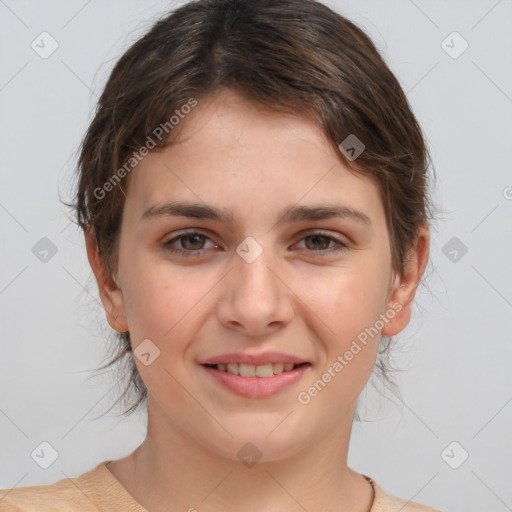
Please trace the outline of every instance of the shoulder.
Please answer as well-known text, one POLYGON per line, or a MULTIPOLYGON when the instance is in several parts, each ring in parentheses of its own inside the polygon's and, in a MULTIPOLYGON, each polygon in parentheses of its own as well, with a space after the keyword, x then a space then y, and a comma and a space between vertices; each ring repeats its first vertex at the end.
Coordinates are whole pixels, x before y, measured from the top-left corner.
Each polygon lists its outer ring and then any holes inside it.
POLYGON ((48 485, 20 487, 0 490, 0 512, 98 512, 98 507, 93 486, 95 481, 102 476, 102 467, 104 463, 100 463, 97 467, 75 478, 64 478, 53 484, 48 485))
POLYGON ((438 510, 419 503, 398 498, 387 494, 374 480, 367 476, 363 475, 370 482, 374 489, 374 501, 370 512, 442 512, 438 510))

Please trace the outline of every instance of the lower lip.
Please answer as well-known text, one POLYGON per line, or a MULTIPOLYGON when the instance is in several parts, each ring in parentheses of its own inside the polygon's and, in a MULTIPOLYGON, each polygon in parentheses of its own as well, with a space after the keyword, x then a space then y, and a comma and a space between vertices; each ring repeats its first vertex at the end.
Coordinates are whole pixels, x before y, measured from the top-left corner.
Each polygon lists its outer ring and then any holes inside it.
POLYGON ((233 392, 239 395, 252 398, 268 397, 278 393, 298 382, 311 365, 306 365, 302 365, 292 370, 268 377, 264 378, 258 377, 244 377, 227 372, 218 370, 207 366, 201 365, 209 374, 221 384, 233 392))

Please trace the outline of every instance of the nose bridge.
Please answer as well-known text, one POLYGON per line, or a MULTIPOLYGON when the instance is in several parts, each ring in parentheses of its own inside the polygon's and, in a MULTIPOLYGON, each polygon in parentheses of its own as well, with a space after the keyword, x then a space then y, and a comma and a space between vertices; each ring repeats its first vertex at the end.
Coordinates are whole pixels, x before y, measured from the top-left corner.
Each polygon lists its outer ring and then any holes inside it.
POLYGON ((263 249, 263 247, 253 240, 243 241, 237 249, 237 256, 234 267, 233 272, 236 283, 233 291, 238 300, 245 300, 251 303, 258 302, 257 306, 262 307, 266 306, 270 308, 270 303, 276 301, 280 292, 272 267, 275 267, 275 261, 270 248, 263 249))
POLYGON ((287 323, 290 319, 293 312, 285 286, 281 283, 276 270, 277 265, 271 248, 265 248, 249 236, 238 247, 223 295, 219 309, 220 320, 226 324, 236 325, 253 334, 264 332, 270 324, 287 323))

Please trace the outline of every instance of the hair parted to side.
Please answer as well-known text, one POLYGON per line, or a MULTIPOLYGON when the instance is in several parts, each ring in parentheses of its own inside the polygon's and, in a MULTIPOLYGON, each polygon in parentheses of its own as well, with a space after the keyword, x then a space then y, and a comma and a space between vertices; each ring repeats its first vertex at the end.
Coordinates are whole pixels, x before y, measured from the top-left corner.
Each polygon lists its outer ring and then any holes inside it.
MULTIPOLYGON (((196 0, 183 5, 161 19, 125 52, 113 69, 98 103, 95 115, 82 141, 78 163, 78 189, 73 207, 79 227, 95 235, 101 258, 109 275, 116 276, 120 227, 129 176, 105 193, 97 193, 151 137, 156 144, 155 149, 171 144, 176 130, 160 140, 151 135, 156 128, 168 122, 173 113, 192 99, 200 103, 201 98, 225 88, 235 89, 246 98, 264 108, 305 116, 317 120, 347 168, 375 179, 385 208, 390 236, 393 271, 402 275, 408 250, 414 243, 419 225, 430 223, 432 211, 428 193, 429 177, 427 173, 431 161, 422 132, 399 83, 368 36, 353 23, 321 3, 313 0, 196 0), (337 147, 351 133, 364 143, 366 150, 351 162, 337 147)), ((147 397, 147 390, 138 373, 131 352, 130 334, 117 332, 116 355, 103 369, 128 357, 129 379, 120 400, 134 391, 136 400, 122 414, 131 414, 147 397)), ((382 337, 376 372, 390 384, 386 361, 390 339, 382 337)))

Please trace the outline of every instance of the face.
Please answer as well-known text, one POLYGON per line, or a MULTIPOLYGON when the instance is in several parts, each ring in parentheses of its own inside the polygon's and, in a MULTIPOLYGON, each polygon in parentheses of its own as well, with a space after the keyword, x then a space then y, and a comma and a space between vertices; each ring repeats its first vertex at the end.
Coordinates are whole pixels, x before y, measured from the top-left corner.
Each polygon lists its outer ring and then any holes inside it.
MULTIPOLYGON (((123 213, 116 281, 99 281, 100 291, 112 327, 122 332, 129 329, 138 370, 149 391, 152 422, 233 460, 241 446, 250 441, 259 448, 265 460, 275 460, 307 448, 321 439, 332 438, 342 425, 351 426, 357 397, 368 380, 376 358, 380 336, 397 334, 409 321, 410 301, 423 269, 426 254, 418 255, 402 278, 392 274, 390 241, 377 184, 346 169, 317 124, 304 118, 263 110, 226 91, 203 99, 183 121, 177 142, 144 158, 132 172, 123 213)), ((88 246, 90 261, 98 277, 99 264, 90 240, 88 246)))

